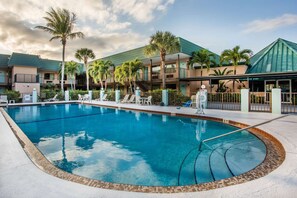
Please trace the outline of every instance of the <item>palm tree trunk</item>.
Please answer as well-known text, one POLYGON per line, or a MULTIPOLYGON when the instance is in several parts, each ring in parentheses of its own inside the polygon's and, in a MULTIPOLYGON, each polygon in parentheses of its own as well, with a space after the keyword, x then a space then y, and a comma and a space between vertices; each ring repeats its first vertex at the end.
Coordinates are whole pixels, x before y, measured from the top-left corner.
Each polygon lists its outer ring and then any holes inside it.
POLYGON ((63 47, 62 54, 62 61, 61 76, 61 91, 63 95, 64 93, 64 77, 65 63, 65 50, 66 42, 61 44, 64 46, 63 47))
POLYGON ((85 64, 86 70, 87 86, 87 91, 89 91, 89 75, 87 62, 83 63, 85 64))
POLYGON ((165 65, 165 55, 163 54, 161 54, 161 64, 162 78, 162 89, 166 89, 166 75, 165 70, 166 72, 165 68, 166 70, 165 65))
MULTIPOLYGON (((203 69, 203 66, 201 64, 201 78, 203 74, 203 70, 202 72, 203 69)), ((200 83, 202 87, 202 79, 200 82, 200 83)))
POLYGON ((105 81, 105 89, 104 89, 106 92, 107 88, 107 78, 105 81))
MULTIPOLYGON (((235 78, 233 81, 233 92, 235 92, 235 78)), ((234 65, 234 75, 236 75, 236 65, 234 65)))
POLYGON ((100 80, 100 87, 101 85, 100 89, 104 88, 103 87, 103 82, 104 81, 100 80))

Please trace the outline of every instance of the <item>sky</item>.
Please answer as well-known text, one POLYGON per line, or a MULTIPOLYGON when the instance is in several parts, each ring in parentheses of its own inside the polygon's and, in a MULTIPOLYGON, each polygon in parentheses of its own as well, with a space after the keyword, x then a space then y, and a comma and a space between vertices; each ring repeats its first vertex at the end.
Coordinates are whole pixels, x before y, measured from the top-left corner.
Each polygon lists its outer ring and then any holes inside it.
POLYGON ((77 15, 77 21, 74 31, 82 31, 86 38, 67 41, 66 50, 66 61, 75 60, 74 55, 76 50, 82 48, 88 48, 93 50, 97 58, 103 57, 147 45, 151 35, 158 31, 169 31, 175 35, 184 38, 215 53, 219 54, 226 49, 231 49, 239 44, 242 49, 251 49, 254 54, 279 38, 285 39, 297 43, 297 0, 169 0, 42 0, 0 0, 0 54, 9 54, 15 52, 39 55, 43 58, 61 60, 62 46, 59 40, 49 41, 52 35, 34 27, 40 25, 45 26, 46 22, 44 18, 51 7, 56 8, 65 8, 77 15))

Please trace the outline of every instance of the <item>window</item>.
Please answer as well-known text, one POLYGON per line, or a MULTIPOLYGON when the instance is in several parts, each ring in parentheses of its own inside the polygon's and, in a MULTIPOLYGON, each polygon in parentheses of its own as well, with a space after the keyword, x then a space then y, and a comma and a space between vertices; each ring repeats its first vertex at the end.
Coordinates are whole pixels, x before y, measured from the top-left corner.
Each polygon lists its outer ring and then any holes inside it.
POLYGON ((0 72, 0 83, 5 83, 5 72, 1 71, 0 72))
POLYGON ((54 74, 52 73, 45 73, 44 76, 44 80, 54 80, 54 74))

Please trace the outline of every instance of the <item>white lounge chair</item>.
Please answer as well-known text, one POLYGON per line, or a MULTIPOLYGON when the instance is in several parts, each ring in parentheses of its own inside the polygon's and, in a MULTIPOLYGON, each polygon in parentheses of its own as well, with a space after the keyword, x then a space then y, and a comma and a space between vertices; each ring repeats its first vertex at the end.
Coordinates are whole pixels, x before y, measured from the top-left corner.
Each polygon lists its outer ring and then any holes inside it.
POLYGON ((85 101, 90 100, 90 98, 88 94, 84 94, 83 98, 81 98, 85 101))
POLYGON ((0 103, 4 103, 8 104, 8 102, 7 95, 1 95, 0 98, 0 103))
POLYGON ((44 101, 49 102, 60 101, 57 99, 58 95, 57 93, 53 98, 50 98, 44 101))
POLYGON ((150 100, 152 100, 152 96, 148 96, 147 98, 143 100, 143 104, 152 105, 152 101, 150 100))
POLYGON ((126 102, 128 103, 135 103, 135 95, 133 95, 135 94, 131 95, 130 99, 126 102))
MULTIPOLYGON (((104 94, 102 98, 102 101, 108 101, 107 96, 107 94, 104 94)), ((96 101, 100 101, 100 97, 96 99, 96 101)))
POLYGON ((108 101, 107 96, 107 94, 104 94, 102 98, 102 101, 108 101))
POLYGON ((128 94, 127 93, 121 101, 121 103, 127 103, 128 101, 128 99, 130 95, 128 94))

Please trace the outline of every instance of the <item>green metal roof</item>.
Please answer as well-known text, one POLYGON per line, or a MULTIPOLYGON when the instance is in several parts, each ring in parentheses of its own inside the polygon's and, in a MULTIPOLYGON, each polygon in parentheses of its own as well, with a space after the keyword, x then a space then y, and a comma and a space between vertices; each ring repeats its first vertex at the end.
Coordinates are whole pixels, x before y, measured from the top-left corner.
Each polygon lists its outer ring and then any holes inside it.
POLYGON ((8 67, 8 63, 10 55, 0 54, 0 68, 2 68, 6 69, 8 67))
POLYGON ((147 58, 149 58, 144 55, 144 53, 145 45, 144 47, 140 47, 135 49, 130 50, 120 53, 116 54, 106 57, 99 59, 102 60, 110 60, 115 66, 120 65, 124 62, 132 60, 137 58, 141 60, 147 58))
MULTIPOLYGON (((132 60, 136 58, 141 59, 139 60, 147 59, 151 58, 158 57, 158 54, 156 54, 152 56, 146 56, 144 53, 145 46, 127 51, 99 59, 102 60, 110 60, 115 66, 120 65, 124 62, 132 60)), ((204 48, 193 43, 180 37, 178 37, 178 38, 180 42, 180 49, 175 53, 183 53, 189 56, 191 56, 194 51, 198 51, 199 50, 204 49, 204 48)), ((215 60, 218 64, 219 62, 219 55, 218 55, 212 52, 214 54, 215 54, 215 60)))
POLYGON ((20 53, 16 53, 14 52, 11 56, 8 63, 8 66, 25 66, 40 67, 41 65, 41 61, 39 57, 40 56, 35 55, 25 54, 20 53))
POLYGON ((41 71, 42 70, 51 71, 59 71, 60 67, 60 65, 61 61, 46 59, 40 59, 42 63, 40 66, 41 71))
POLYGON ((282 72, 286 72, 297 71, 297 44, 280 38, 275 41, 260 51, 251 58, 251 66, 246 73, 250 74, 253 73, 263 73, 282 72))

